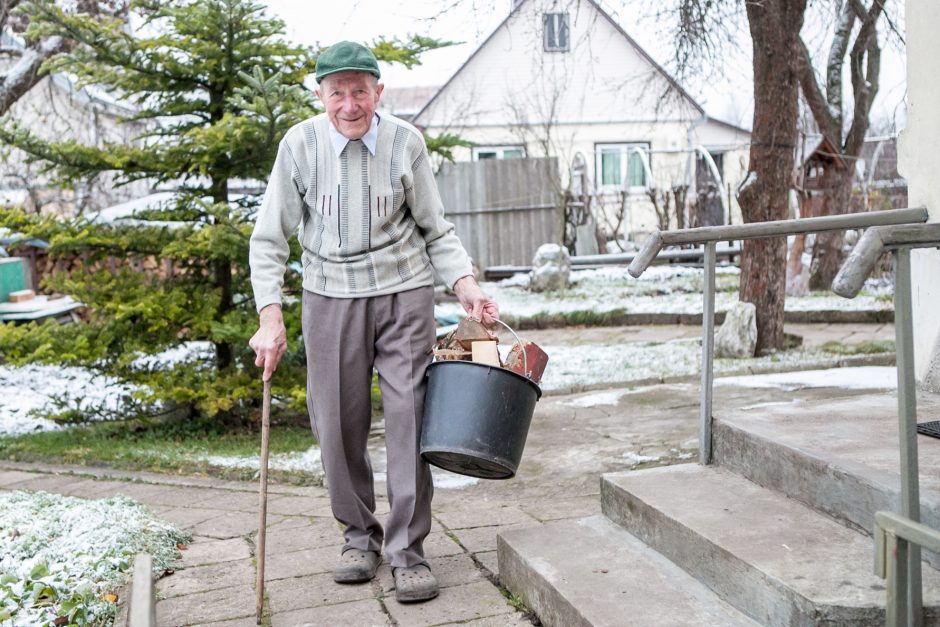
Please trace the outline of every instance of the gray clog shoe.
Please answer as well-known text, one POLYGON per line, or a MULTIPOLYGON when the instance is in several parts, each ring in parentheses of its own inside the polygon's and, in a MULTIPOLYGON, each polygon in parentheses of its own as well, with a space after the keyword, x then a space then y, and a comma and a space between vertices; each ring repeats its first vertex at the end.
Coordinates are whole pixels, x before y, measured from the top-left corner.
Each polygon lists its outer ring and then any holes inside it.
POLYGON ((403 603, 419 602, 435 598, 439 593, 439 586, 428 565, 424 564, 420 564, 410 567, 399 567, 393 569, 396 591, 396 600, 403 603))
POLYGON ((333 580, 338 583, 361 583, 369 581, 374 578, 377 569, 382 559, 378 552, 349 548, 343 551, 339 564, 333 569, 333 580))

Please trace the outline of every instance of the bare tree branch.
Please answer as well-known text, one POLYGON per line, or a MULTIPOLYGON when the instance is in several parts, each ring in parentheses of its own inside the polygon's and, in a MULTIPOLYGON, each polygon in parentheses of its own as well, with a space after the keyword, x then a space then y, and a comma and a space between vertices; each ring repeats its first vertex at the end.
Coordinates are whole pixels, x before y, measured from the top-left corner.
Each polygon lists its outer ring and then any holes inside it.
POLYGON ((0 115, 4 114, 11 106, 44 78, 46 74, 41 71, 41 66, 49 58, 69 49, 69 42, 61 37, 50 37, 42 42, 38 49, 28 49, 24 50, 19 60, 6 75, 0 85, 0 115))
MULTIPOLYGON (((76 43, 67 37, 56 35, 25 42, 21 48, 6 46, 2 48, 2 52, 10 56, 18 56, 19 60, 4 74, 0 74, 0 115, 5 114, 15 102, 24 96, 46 76, 43 66, 45 61, 61 53, 69 51, 76 43)), ((30 13, 28 5, 24 5, 20 11, 14 11, 19 5, 23 4, 23 0, 0 0, 0 33, 24 33, 29 23, 30 13)), ((78 0, 71 10, 109 19, 117 18, 126 20, 128 9, 128 0, 78 0)))
POLYGON ((842 5, 836 27, 826 66, 826 90, 831 120, 831 128, 834 133, 828 137, 837 145, 842 144, 843 114, 842 70, 845 56, 856 19, 856 13, 853 6, 853 0, 845 0, 842 5))
POLYGON ((831 112, 827 98, 820 88, 812 63, 811 56, 805 43, 800 41, 801 57, 798 70, 800 86, 803 91, 804 96, 822 133, 837 145, 839 144, 840 128, 831 112))
POLYGON ((877 22, 884 9, 883 0, 873 0, 871 7, 866 11, 859 0, 852 0, 854 9, 861 19, 861 26, 850 54, 850 68, 855 102, 853 120, 842 149, 845 154, 856 155, 860 152, 869 124, 869 113, 879 87, 880 59, 881 52, 877 35, 877 22))

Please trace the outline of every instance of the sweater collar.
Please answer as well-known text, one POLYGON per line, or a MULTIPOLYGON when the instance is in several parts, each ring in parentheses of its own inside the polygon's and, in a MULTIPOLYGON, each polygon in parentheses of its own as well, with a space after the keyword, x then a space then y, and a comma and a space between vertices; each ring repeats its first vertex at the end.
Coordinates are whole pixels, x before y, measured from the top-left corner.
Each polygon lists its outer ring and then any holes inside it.
MULTIPOLYGON (((377 128, 379 121, 379 113, 374 113, 370 128, 361 140, 373 157, 375 155, 377 140, 377 128)), ((332 146, 336 155, 340 155, 350 140, 344 136, 329 122, 329 133, 332 146)))

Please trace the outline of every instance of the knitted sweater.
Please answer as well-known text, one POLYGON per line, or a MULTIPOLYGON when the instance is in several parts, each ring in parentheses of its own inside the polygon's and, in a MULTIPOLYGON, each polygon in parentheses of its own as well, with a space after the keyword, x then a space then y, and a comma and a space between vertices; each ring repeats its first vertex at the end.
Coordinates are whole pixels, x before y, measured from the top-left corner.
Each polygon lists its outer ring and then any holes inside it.
POLYGON ((448 286, 472 272, 471 263, 450 222, 444 219, 443 208, 422 135, 412 126, 388 114, 381 115, 374 157, 360 140, 349 141, 340 154, 336 154, 329 139, 329 118, 324 113, 292 127, 282 139, 250 241, 251 280, 258 311, 267 305, 281 302, 281 288, 289 251, 288 238, 297 230, 302 249, 303 288, 330 297, 360 297, 389 294, 434 284, 432 268, 448 286))

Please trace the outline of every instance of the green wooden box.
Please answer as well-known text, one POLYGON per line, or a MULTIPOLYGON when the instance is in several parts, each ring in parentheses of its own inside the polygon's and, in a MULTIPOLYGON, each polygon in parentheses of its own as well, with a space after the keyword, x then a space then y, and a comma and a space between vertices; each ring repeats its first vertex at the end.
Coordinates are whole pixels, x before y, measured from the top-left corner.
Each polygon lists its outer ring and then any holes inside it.
POLYGON ((10 293, 26 289, 23 258, 17 257, 5 257, 0 259, 0 302, 7 302, 10 293))

